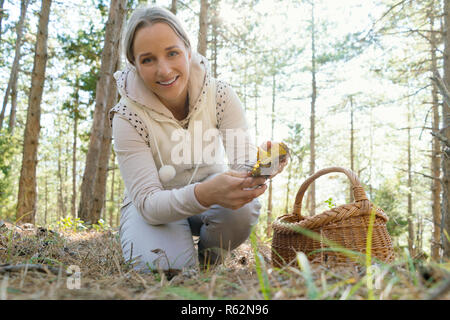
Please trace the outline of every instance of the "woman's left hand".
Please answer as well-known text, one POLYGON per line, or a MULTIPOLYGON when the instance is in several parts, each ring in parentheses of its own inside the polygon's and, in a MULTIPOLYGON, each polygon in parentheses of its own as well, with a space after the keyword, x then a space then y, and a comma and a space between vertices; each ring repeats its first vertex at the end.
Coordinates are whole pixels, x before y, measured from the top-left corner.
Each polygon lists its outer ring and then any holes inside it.
MULTIPOLYGON (((288 150, 284 150, 288 153, 287 154, 279 163, 278 169, 271 175, 267 178, 269 179, 271 179, 273 178, 284 170, 285 167, 288 163, 290 155, 288 150)), ((262 143, 260 147, 262 149, 267 152, 268 151, 272 148, 272 144, 276 145, 280 148, 279 143, 270 141, 265 141, 267 142, 262 143)))
POLYGON ((284 167, 288 164, 288 161, 289 157, 286 157, 285 159, 281 161, 279 165, 279 169, 273 174, 268 178, 271 179, 283 171, 284 167))

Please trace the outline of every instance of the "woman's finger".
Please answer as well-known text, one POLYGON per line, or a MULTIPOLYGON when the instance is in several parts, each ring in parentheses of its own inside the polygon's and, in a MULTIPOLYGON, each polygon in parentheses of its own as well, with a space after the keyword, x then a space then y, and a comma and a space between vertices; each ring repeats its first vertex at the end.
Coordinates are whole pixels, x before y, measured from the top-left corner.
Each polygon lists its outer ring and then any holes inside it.
POLYGON ((265 184, 261 186, 254 189, 248 190, 244 190, 240 191, 240 196, 239 198, 243 200, 241 201, 247 202, 251 201, 255 198, 259 197, 260 196, 266 191, 267 187, 265 184))
POLYGON ((230 171, 225 172, 225 174, 235 177, 240 178, 244 178, 248 176, 248 172, 238 171, 228 170, 230 171))
POLYGON ((242 184, 239 186, 242 188, 252 188, 263 184, 266 182, 266 178, 262 177, 246 177, 242 184))

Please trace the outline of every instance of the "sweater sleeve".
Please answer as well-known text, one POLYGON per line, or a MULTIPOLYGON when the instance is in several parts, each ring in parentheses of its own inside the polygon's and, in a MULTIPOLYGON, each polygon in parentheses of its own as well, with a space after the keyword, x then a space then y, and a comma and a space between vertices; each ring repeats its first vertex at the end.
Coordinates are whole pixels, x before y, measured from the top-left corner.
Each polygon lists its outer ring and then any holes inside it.
POLYGON ((149 224, 156 225, 163 224, 187 218, 200 213, 208 209, 199 203, 195 196, 194 192, 195 184, 191 184, 178 189, 164 190, 159 178, 158 172, 150 149, 144 139, 127 120, 119 114, 115 114, 112 121, 112 133, 114 140, 114 150, 116 154, 121 174, 123 179, 127 194, 138 211, 149 224))
POLYGON ((248 171, 248 165, 256 164, 257 148, 251 141, 251 136, 248 129, 245 112, 239 98, 231 86, 221 81, 218 81, 217 96, 216 95, 217 105, 218 128, 222 137, 229 163, 231 169, 238 171, 248 171))

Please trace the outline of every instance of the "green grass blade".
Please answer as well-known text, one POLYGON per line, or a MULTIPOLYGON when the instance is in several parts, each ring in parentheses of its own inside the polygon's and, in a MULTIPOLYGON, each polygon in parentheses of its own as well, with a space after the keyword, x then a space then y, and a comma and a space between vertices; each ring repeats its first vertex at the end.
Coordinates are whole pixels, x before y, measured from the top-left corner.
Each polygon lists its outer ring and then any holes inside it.
POLYGON ((418 281, 416 275, 416 269, 414 265, 413 259, 412 259, 409 251, 406 247, 405 250, 405 254, 407 258, 409 272, 415 286, 419 285, 418 284, 418 281))
POLYGON ((374 208, 372 208, 369 219, 369 224, 367 233, 366 248, 366 281, 368 292, 368 299, 370 300, 374 300, 373 280, 372 271, 371 251, 372 247, 372 241, 373 227, 375 219, 375 213, 376 213, 374 208))
POLYGON ((347 297, 346 296, 346 300, 350 299, 358 290, 364 283, 364 279, 362 279, 359 281, 354 285, 353 286, 350 291, 347 297))
POLYGON ((180 297, 191 300, 207 300, 207 297, 206 297, 191 290, 185 287, 181 287, 175 286, 177 287, 166 287, 164 290, 165 293, 173 294, 180 297))
POLYGON ((270 283, 268 277, 264 260, 260 253, 258 252, 257 245, 257 241, 255 231, 253 228, 250 238, 252 247, 254 252, 255 260, 255 265, 259 283, 261 291, 265 300, 271 300, 271 292, 270 283))
POLYGON ((302 271, 302 274, 305 279, 307 286, 307 295, 308 299, 312 300, 317 299, 318 295, 318 290, 316 286, 315 285, 310 265, 308 260, 306 256, 303 252, 298 252, 297 255, 297 261, 299 266, 302 271))

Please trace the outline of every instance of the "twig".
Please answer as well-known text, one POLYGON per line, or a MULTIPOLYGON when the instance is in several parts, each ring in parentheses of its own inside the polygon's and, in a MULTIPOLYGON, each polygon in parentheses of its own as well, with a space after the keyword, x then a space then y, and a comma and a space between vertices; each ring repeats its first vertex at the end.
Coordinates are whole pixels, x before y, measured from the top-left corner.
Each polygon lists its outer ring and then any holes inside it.
POLYGON ((365 36, 364 35, 363 40, 368 37, 371 33, 374 33, 375 28, 378 23, 382 20, 392 11, 398 6, 399 6, 406 2, 406 0, 401 0, 390 8, 378 19, 372 24, 372 26, 365 36))
POLYGON ((450 95, 448 90, 439 73, 436 69, 433 73, 433 77, 431 77, 431 80, 435 82, 441 94, 442 95, 447 106, 450 106, 450 95))
POLYGON ((17 265, 4 265, 0 266, 0 273, 12 272, 16 272, 21 271, 26 268, 29 271, 36 271, 46 273, 52 272, 50 273, 58 274, 59 272, 59 268, 57 268, 45 265, 39 264, 19 264, 17 265))
MULTIPOLYGON (((441 179, 436 177, 431 176, 420 172, 412 171, 410 172, 417 174, 418 174, 431 179, 441 181, 441 179)), ((409 171, 408 170, 402 169, 403 168, 394 167, 395 169, 405 172, 409 171)))
POLYGON ((435 132, 431 131, 431 135, 432 135, 438 139, 440 141, 447 147, 450 148, 450 144, 448 139, 444 136, 438 132, 435 132))
POLYGON ((428 116, 433 109, 433 105, 427 112, 425 117, 424 124, 421 131, 419 136, 419 140, 421 140, 422 134, 425 129, 431 129, 431 130, 434 128, 427 128, 426 125, 428 117, 428 116))
POLYGON ((189 6, 182 1, 178 1, 178 4, 180 4, 187 8, 188 9, 195 14, 196 14, 198 13, 194 11, 196 10, 194 10, 189 6))

